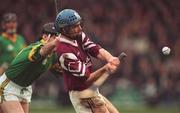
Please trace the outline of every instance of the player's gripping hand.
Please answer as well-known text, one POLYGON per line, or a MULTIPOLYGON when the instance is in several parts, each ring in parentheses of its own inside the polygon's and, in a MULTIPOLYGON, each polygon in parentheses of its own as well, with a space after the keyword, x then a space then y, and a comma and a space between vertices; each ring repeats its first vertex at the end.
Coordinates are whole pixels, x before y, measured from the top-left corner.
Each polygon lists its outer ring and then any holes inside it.
POLYGON ((120 65, 120 61, 118 57, 110 57, 108 61, 108 63, 112 64, 110 65, 119 66, 120 65))
POLYGON ((107 72, 112 73, 114 73, 118 68, 118 66, 114 65, 110 64, 112 63, 108 63, 107 62, 106 67, 107 72))
POLYGON ((49 42, 53 43, 55 46, 59 41, 59 40, 56 36, 54 37, 49 39, 49 42))

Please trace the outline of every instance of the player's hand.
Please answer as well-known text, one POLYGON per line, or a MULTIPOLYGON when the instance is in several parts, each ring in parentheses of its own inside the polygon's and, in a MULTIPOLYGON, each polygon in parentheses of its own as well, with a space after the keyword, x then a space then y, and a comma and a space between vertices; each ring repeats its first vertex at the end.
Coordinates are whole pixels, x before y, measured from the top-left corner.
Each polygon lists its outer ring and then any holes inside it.
POLYGON ((52 35, 52 36, 48 38, 45 42, 47 43, 51 43, 52 45, 56 45, 59 41, 59 40, 56 35, 52 35))
POLYGON ((107 63, 106 66, 106 70, 110 73, 114 73, 118 68, 118 66, 114 65, 110 64, 112 63, 107 63))
POLYGON ((57 38, 56 38, 53 40, 55 45, 59 43, 60 40, 57 38))
POLYGON ((120 61, 118 57, 111 57, 110 59, 109 57, 108 63, 112 64, 110 65, 119 66, 120 65, 120 61))

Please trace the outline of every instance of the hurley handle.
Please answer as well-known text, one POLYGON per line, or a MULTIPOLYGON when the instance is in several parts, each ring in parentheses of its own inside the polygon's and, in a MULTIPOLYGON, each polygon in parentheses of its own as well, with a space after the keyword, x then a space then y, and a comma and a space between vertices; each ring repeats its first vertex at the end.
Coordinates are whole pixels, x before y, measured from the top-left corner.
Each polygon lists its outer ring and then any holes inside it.
POLYGON ((123 52, 118 56, 119 60, 123 60, 126 56, 127 58, 127 54, 124 52, 123 52))

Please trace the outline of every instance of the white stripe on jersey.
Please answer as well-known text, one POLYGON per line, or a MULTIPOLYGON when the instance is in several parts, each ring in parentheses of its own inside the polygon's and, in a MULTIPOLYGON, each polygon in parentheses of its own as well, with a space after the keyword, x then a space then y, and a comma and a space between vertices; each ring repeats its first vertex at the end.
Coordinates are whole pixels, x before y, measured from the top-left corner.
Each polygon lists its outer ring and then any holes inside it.
POLYGON ((83 43, 84 47, 90 44, 93 44, 92 40, 91 42, 90 39, 87 39, 85 43, 84 44, 83 43))
POLYGON ((65 66, 65 62, 64 62, 66 57, 67 58, 74 60, 78 60, 76 56, 72 53, 65 53, 61 55, 59 59, 62 69, 63 67, 66 71, 67 70, 69 69, 65 66))
POLYGON ((83 43, 83 47, 86 51, 86 49, 89 49, 95 46, 98 46, 96 44, 87 37, 86 36, 84 32, 82 34, 82 43, 83 41, 82 45, 83 43))
POLYGON ((72 53, 65 53, 61 55, 59 59, 60 63, 62 68, 70 72, 75 76, 85 76, 86 66, 83 62, 79 61, 76 56, 72 53), (68 60, 69 59, 74 61, 72 61, 68 62, 67 67, 65 63, 65 62, 66 58, 68 60), (70 68, 73 66, 77 66, 76 69, 70 68), (77 74, 78 73, 80 74, 77 74))
POLYGON ((84 32, 82 32, 82 42, 83 42, 86 36, 84 32))
POLYGON ((81 72, 80 76, 85 76, 86 65, 83 63, 82 64, 82 74, 81 72))
POLYGON ((84 50, 89 49, 93 47, 97 45, 95 44, 90 44, 90 45, 83 49, 86 49, 84 50))

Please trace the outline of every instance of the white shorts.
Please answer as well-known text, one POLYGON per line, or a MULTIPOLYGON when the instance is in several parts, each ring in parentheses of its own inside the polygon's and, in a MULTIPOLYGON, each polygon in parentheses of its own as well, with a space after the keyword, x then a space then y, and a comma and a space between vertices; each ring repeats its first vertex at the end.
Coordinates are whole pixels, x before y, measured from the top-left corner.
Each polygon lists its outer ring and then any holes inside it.
POLYGON ((32 93, 32 87, 30 86, 26 87, 22 87, 13 82, 9 80, 5 74, 5 73, 1 76, 0 77, 0 103, 2 103, 4 101, 16 101, 28 103, 31 101, 32 93))
POLYGON ((105 102, 103 96, 100 94, 98 89, 85 89, 87 90, 79 91, 69 91, 69 96, 73 106, 76 112, 77 113, 93 113, 92 105, 93 106, 100 106, 105 104, 105 102), (89 99, 91 101, 88 104, 89 99), (86 100, 83 102, 82 100, 86 100), (88 101, 86 101, 87 100, 88 98, 88 101))

